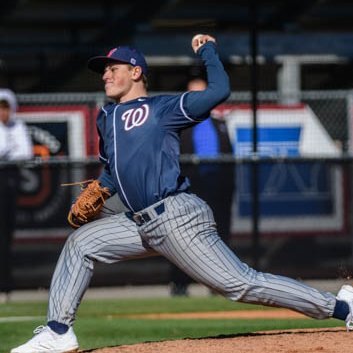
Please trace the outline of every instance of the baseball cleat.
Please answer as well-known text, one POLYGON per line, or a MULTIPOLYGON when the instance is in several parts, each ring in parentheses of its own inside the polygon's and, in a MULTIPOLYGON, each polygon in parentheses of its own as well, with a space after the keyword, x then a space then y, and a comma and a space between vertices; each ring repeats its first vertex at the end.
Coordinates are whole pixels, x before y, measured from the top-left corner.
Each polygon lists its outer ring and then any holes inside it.
POLYGON ((339 300, 345 301, 349 306, 350 310, 350 312, 345 319, 347 331, 349 331, 353 330, 353 287, 349 285, 343 285, 338 293, 336 298, 339 300))
POLYGON ((77 351, 79 346, 76 336, 71 326, 65 334, 58 334, 53 331, 47 326, 39 326, 32 332, 36 335, 24 344, 12 349, 10 353, 64 353, 73 352, 77 351))

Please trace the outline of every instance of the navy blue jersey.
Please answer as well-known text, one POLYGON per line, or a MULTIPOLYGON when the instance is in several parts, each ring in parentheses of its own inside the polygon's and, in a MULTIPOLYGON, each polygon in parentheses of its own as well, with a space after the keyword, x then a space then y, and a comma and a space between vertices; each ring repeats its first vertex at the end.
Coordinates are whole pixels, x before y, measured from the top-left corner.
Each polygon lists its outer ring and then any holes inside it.
POLYGON ((198 52, 207 67, 208 87, 203 91, 196 91, 175 95, 162 95, 150 97, 142 97, 123 103, 110 103, 103 107, 97 118, 97 124, 100 141, 100 160, 106 165, 99 179, 103 186, 107 186, 113 195, 117 191, 123 203, 132 211, 136 212, 176 192, 186 191, 189 187, 189 180, 180 175, 179 157, 180 153, 180 131, 197 123, 207 118, 211 109, 229 96, 229 80, 218 57, 214 43, 208 41, 198 52))

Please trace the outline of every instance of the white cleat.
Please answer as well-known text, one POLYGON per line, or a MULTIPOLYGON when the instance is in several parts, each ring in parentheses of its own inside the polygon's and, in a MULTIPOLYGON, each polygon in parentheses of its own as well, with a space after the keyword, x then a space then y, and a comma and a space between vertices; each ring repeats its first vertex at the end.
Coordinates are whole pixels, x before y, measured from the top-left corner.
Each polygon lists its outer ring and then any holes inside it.
POLYGON ((76 351, 79 347, 77 339, 71 326, 65 334, 60 335, 51 330, 48 326, 39 326, 32 332, 36 335, 24 344, 12 349, 10 353, 64 353, 76 351))
POLYGON ((353 330, 353 287, 349 285, 343 285, 338 293, 336 298, 339 300, 345 301, 349 306, 350 310, 350 312, 345 319, 347 331, 349 331, 353 330))

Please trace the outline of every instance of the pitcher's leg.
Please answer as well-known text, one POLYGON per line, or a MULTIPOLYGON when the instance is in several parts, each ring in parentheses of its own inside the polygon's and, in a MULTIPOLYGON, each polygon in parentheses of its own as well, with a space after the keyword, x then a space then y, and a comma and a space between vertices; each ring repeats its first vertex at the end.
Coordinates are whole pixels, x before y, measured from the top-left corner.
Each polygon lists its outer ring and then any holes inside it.
POLYGON ((241 261, 226 245, 219 237, 217 233, 211 210, 203 201, 191 195, 183 197, 175 197, 169 207, 174 207, 178 217, 178 222, 166 219, 159 229, 164 229, 166 235, 158 242, 153 239, 152 244, 154 248, 182 269, 197 281, 203 283, 219 292, 230 299, 249 303, 253 303, 279 307, 289 308, 315 318, 327 318, 332 316, 336 301, 335 297, 330 293, 320 291, 289 278, 256 271, 241 261))
POLYGON ((118 215, 98 220, 83 226, 70 235, 63 249, 57 264, 53 275, 49 294, 48 321, 56 321, 71 326, 75 318, 76 311, 85 292, 89 285, 93 270, 95 261, 110 263, 139 257, 152 256, 156 253, 152 249, 145 246, 137 232, 136 225, 123 214, 118 215))

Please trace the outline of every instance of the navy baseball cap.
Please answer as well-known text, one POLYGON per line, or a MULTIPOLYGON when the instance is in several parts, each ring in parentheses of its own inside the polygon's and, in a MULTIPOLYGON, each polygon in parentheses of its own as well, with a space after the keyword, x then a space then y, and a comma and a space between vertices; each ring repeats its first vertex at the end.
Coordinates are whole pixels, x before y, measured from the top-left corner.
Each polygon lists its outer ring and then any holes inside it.
POLYGON ((147 75, 147 64, 145 59, 142 53, 136 49, 128 46, 120 46, 110 50, 106 56, 97 56, 89 59, 88 64, 88 68, 96 72, 103 74, 106 64, 114 62, 120 62, 127 63, 133 66, 140 66, 144 75, 147 75))

